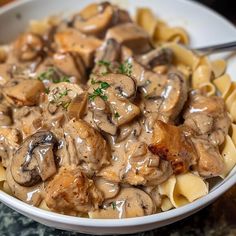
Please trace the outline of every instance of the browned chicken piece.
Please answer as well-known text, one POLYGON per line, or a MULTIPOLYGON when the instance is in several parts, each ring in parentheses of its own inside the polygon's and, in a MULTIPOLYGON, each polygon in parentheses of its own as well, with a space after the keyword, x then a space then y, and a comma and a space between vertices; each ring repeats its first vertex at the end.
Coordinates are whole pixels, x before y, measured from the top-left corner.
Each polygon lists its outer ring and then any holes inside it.
POLYGON ((15 127, 16 127, 20 130, 22 130, 23 138, 25 138, 30 135, 31 135, 37 131, 38 129, 42 128, 43 124, 43 112, 41 108, 39 107, 29 107, 25 106, 14 110, 14 121, 15 127))
POLYGON ((111 156, 110 151, 108 145, 106 141, 97 130, 96 130, 86 122, 82 120, 77 120, 73 119, 65 125, 64 131, 65 129, 66 140, 68 144, 68 150, 70 159, 68 164, 73 164, 80 165, 88 175, 93 175, 97 171, 108 164, 111 156))
POLYGON ((184 125, 190 128, 199 135, 205 138, 210 140, 213 145, 219 145, 223 143, 228 132, 231 122, 226 109, 225 104, 222 98, 217 96, 208 97, 204 95, 197 91, 192 91, 189 97, 189 101, 185 110, 183 116, 185 120, 184 125))
POLYGON ((46 192, 45 201, 48 207, 53 210, 60 213, 71 215, 82 215, 87 213, 98 208, 101 204, 103 200, 102 194, 95 186, 92 180, 88 179, 79 168, 74 168, 69 166, 67 167, 62 167, 59 172, 49 183, 46 188, 46 192))
POLYGON ((43 41, 40 36, 30 33, 24 33, 17 39, 13 45, 13 51, 18 59, 20 60, 18 61, 28 61, 33 60, 38 56, 42 56, 43 45, 43 41))
POLYGON ((224 167, 224 162, 222 157, 219 151, 218 147, 214 146, 209 140, 198 138, 192 138, 197 154, 199 158, 197 165, 197 170, 200 175, 207 178, 211 177, 218 176, 223 173, 224 167))
POLYGON ((145 53, 151 49, 150 39, 148 33, 145 31, 140 27, 133 23, 124 23, 126 24, 121 24, 117 26, 111 28, 107 31, 106 35, 106 39, 112 38, 114 39, 121 44, 121 45, 126 46, 136 53, 137 54, 145 53))
POLYGON ((98 39, 94 37, 90 36, 87 36, 74 29, 67 29, 63 31, 56 33, 55 37, 55 41, 60 51, 65 52, 74 52, 78 53, 81 57, 86 67, 90 67, 93 65, 93 61, 96 49, 101 46, 102 42, 98 39))
POLYGON ((45 90, 45 88, 42 82, 38 80, 26 79, 13 79, 4 85, 3 92, 3 94, 6 99, 9 103, 11 105, 16 106, 14 107, 31 106, 38 105, 40 96, 45 90))
POLYGON ((86 76, 85 71, 85 67, 83 62, 80 56, 76 53, 55 53, 53 57, 53 64, 62 72, 68 76, 72 76, 76 77, 77 81, 78 84, 84 81, 85 81, 86 76))
POLYGON ((129 61, 132 66, 132 70, 131 75, 136 81, 138 89, 141 93, 143 98, 143 106, 142 110, 146 113, 151 113, 158 112, 158 118, 166 123, 173 123, 176 119, 180 113, 187 99, 188 87, 187 80, 183 74, 176 70, 171 71, 165 75, 161 75, 148 70, 143 66, 130 57, 129 61))
POLYGON ((148 149, 148 145, 142 142, 137 143, 133 144, 127 154, 127 159, 125 167, 121 172, 121 176, 122 182, 127 183, 133 185, 142 185, 147 186, 152 185, 156 185, 161 183, 168 179, 173 172, 171 166, 168 162, 164 160, 160 160, 158 156, 151 153, 148 149))
POLYGON ((185 136, 183 131, 181 127, 176 126, 167 124, 159 120, 157 120, 154 125, 153 137, 152 139, 153 143, 149 145, 149 150, 154 154, 158 155, 161 159, 169 161, 171 163, 174 173, 177 174, 183 173, 188 171, 190 166, 196 164, 197 159, 197 155, 194 149, 192 142, 185 136))

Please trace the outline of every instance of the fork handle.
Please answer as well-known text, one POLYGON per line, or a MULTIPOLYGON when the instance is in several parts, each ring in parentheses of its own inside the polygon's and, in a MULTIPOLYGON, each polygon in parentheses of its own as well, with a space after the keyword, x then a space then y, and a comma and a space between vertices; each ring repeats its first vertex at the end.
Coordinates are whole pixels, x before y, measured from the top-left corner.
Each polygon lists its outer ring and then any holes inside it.
POLYGON ((236 41, 232 42, 231 42, 220 44, 209 46, 193 49, 200 52, 209 54, 221 52, 232 51, 236 50, 236 41))

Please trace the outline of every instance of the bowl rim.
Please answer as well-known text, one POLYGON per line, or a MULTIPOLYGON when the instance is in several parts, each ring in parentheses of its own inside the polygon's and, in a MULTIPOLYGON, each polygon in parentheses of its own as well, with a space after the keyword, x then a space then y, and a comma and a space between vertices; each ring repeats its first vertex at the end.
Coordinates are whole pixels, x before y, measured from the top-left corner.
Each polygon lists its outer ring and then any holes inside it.
MULTIPOLYGON (((221 182, 216 188, 211 191, 205 196, 193 202, 177 208, 164 212, 162 212, 146 216, 129 218, 119 219, 97 219, 87 218, 65 215, 42 209, 28 204, 0 190, 0 201, 11 207, 17 211, 35 216, 42 219, 50 221, 55 221, 59 223, 71 225, 79 225, 89 227, 95 227, 99 228, 108 227, 118 227, 131 226, 144 225, 153 223, 158 222, 163 222, 189 213, 198 211, 203 207, 210 203, 224 193, 231 187, 236 184, 236 171, 221 182)), ((213 15, 218 18, 229 26, 234 30, 236 30, 236 27, 223 16, 206 6, 201 3, 192 1, 178 0, 185 4, 200 8, 206 10, 208 13, 213 15)), ((22 0, 9 3, 5 6, 1 7, 0 11, 0 15, 4 13, 21 5, 27 4, 28 2, 32 2, 37 0, 22 0)), ((236 169, 236 166, 231 172, 236 169)))

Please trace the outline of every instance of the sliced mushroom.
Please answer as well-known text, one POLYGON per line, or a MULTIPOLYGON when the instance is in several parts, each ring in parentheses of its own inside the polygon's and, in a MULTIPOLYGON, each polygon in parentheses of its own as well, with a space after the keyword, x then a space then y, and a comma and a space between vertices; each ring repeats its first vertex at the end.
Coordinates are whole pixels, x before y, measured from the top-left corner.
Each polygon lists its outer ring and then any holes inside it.
POLYGON ((7 106, 3 104, 0 104, 0 126, 8 126, 12 124, 11 109, 7 106))
POLYGON ((78 168, 74 168, 70 166, 62 167, 59 172, 49 183, 46 188, 46 194, 45 201, 48 207, 53 210, 60 213, 72 215, 80 215, 87 212, 98 208, 98 206, 102 204, 103 198, 101 192, 95 187, 93 181, 87 178, 82 171, 78 168))
POLYGON ((162 96, 163 100, 161 104, 159 109, 159 113, 164 116, 166 117, 167 121, 174 121, 177 117, 181 111, 187 99, 187 94, 188 90, 187 81, 182 74, 178 73, 172 73, 172 72, 168 74, 168 78, 166 86, 161 96, 162 96))
POLYGON ((146 52, 150 50, 151 48, 150 39, 148 33, 138 26, 133 23, 124 23, 126 24, 121 24, 111 28, 107 31, 106 35, 106 39, 112 38, 114 39, 121 44, 128 47, 129 48, 137 54, 141 54, 146 52))
POLYGON ((85 34, 98 36, 103 34, 108 27, 112 22, 113 15, 114 13, 113 8, 109 3, 105 2, 98 4, 94 3, 87 6, 87 7, 80 11, 80 13, 74 16, 73 25, 74 27, 80 31, 85 34))
POLYGON ((33 106, 38 104, 39 100, 40 94, 45 91, 45 88, 42 82, 38 80, 28 79, 12 79, 4 86, 3 90, 3 94, 7 101, 12 105, 17 106, 15 107, 28 106, 33 106))
POLYGON ((86 67, 91 67, 93 64, 95 52, 101 45, 101 41, 99 39, 89 36, 87 36, 74 29, 66 29, 65 31, 59 32, 55 34, 55 41, 59 49, 63 52, 74 52, 78 53, 81 57, 86 67))
POLYGON ((135 97, 136 93, 136 86, 135 81, 131 78, 125 75, 121 74, 107 74, 109 75, 105 75, 99 78, 100 80, 108 83, 118 94, 124 97, 129 99, 135 97))
MULTIPOLYGON (((105 94, 101 94, 100 93, 100 98, 96 99, 98 97, 97 95, 95 99, 91 99, 90 103, 93 111, 96 111, 99 117, 103 117, 103 121, 106 123, 101 126, 109 128, 111 134, 114 134, 116 132, 116 128, 124 124, 129 122, 139 115, 140 111, 138 107, 128 100, 131 99, 135 96, 136 92, 136 85, 133 79, 125 75, 117 74, 109 74, 98 78, 100 82, 96 82, 90 86, 89 91, 92 95, 97 89, 101 89, 101 92, 105 94), (106 88, 102 89, 99 87, 106 83, 106 88), (99 104, 101 104, 103 108, 101 109, 95 107, 99 104), (105 100, 105 102, 101 101, 101 98, 105 100), (106 107, 106 104, 108 104, 109 108, 106 107), (103 111, 104 115, 101 114, 103 111)), ((106 132, 106 130, 102 130, 106 132)))
POLYGON ((67 112, 70 119, 74 118, 79 119, 83 118, 83 116, 85 112, 87 104, 88 96, 89 95, 85 92, 79 94, 74 98, 71 101, 67 109, 67 112))
POLYGON ((157 48, 149 52, 138 57, 137 58, 138 62, 144 66, 148 68, 152 68, 159 65, 170 65, 173 59, 173 53, 171 49, 167 48, 157 48))
POLYGON ((110 151, 108 145, 105 140, 98 131, 91 127, 89 124, 82 120, 77 120, 73 119, 66 123, 64 128, 66 137, 66 140, 73 139, 68 146, 69 153, 71 159, 75 158, 79 161, 76 162, 86 171, 87 171, 88 175, 92 174, 108 164, 111 156, 110 151))
POLYGON ((97 177, 94 181, 95 185, 102 193, 105 199, 109 199, 114 197, 119 193, 120 189, 120 187, 118 183, 115 183, 107 180, 101 177, 97 177))
POLYGON ((114 5, 113 6, 114 12, 113 21, 113 25, 121 24, 125 23, 132 22, 132 20, 129 14, 129 12, 114 5))
POLYGON ((103 205, 103 209, 89 212, 90 219, 91 218, 125 218, 138 217, 153 214, 155 211, 155 206, 151 198, 148 194, 141 190, 137 188, 129 187, 125 188, 122 188, 120 192, 115 198, 105 201, 103 205))
POLYGON ((26 33, 22 35, 21 35, 16 41, 13 46, 13 49, 17 57, 20 61, 29 61, 33 60, 38 56, 42 54, 43 47, 43 43, 42 39, 38 35, 31 33, 26 33))
POLYGON ((43 187, 42 183, 40 184, 35 185, 31 187, 26 187, 19 184, 13 179, 12 174, 10 168, 7 168, 6 170, 6 174, 7 182, 11 191, 14 196, 23 201, 31 205, 35 206, 39 206, 43 198, 43 187))
POLYGON ((119 43, 114 39, 110 38, 111 39, 108 39, 103 43, 101 47, 97 49, 95 58, 95 62, 103 61, 112 62, 119 61, 120 59, 121 51, 121 47, 119 43))
POLYGON ((76 55, 76 53, 58 53, 54 54, 52 63, 63 73, 69 76, 73 76, 77 78, 78 82, 79 83, 80 83, 85 80, 85 68, 81 59, 79 55, 76 55))
POLYGON ((23 143, 13 156, 10 166, 13 179, 20 185, 30 187, 35 185, 41 181, 41 180, 45 181, 56 173, 56 166, 54 158, 54 149, 56 148, 57 140, 51 132, 47 131, 39 131, 31 136, 24 140, 23 143))
POLYGON ((135 120, 131 122, 123 125, 119 127, 119 132, 116 137, 116 143, 121 142, 128 138, 130 139, 134 139, 140 136, 141 132, 142 132, 142 128, 139 122, 135 120))
POLYGON ((164 122, 157 120, 155 123, 152 141, 153 143, 149 145, 149 149, 153 154, 158 155, 161 159, 169 161, 171 163, 174 173, 177 174, 183 173, 188 171, 189 167, 195 164, 198 158, 193 145, 190 139, 186 137, 181 127, 178 127, 173 125, 165 124, 164 122))
POLYGON ((92 101, 90 106, 93 113, 93 119, 98 128, 107 133, 114 135, 116 134, 117 128, 116 126, 111 119, 112 115, 111 111, 109 107, 102 98, 98 97, 97 97, 92 101))

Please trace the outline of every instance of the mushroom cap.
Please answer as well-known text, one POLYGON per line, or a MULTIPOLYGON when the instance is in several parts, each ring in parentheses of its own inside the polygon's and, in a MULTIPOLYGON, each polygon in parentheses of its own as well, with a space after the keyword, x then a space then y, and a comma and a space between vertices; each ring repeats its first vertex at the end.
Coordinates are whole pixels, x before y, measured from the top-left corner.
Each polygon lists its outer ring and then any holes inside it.
POLYGON ((104 208, 96 211, 89 212, 89 216, 92 218, 125 218, 138 217, 153 214, 155 210, 155 206, 150 196, 146 193, 140 189, 132 187, 125 187, 120 189, 120 191, 118 195, 114 198, 108 200, 104 202, 103 207, 104 208))
POLYGON ((115 39, 111 38, 109 39, 108 39, 97 49, 95 57, 95 62, 103 61, 112 62, 119 61, 121 54, 121 46, 115 39))
POLYGON ((106 4, 102 3, 98 4, 94 3, 89 5, 85 8, 80 11, 80 13, 74 16, 73 24, 75 28, 82 32, 82 33, 90 35, 97 35, 97 36, 104 32, 112 22, 113 14, 114 13, 113 8, 110 4, 106 3, 106 4))
POLYGON ((171 72, 168 74, 168 78, 166 86, 161 96, 162 98, 162 102, 159 109, 159 113, 164 116, 167 117, 167 121, 174 121, 180 113, 187 99, 188 89, 187 81, 185 77, 180 73, 175 72, 171 72))
POLYGON ((111 181, 109 181, 101 177, 96 177, 94 181, 95 185, 102 193, 105 199, 113 198, 119 193, 120 189, 120 188, 119 184, 111 181))
POLYGON ((38 56, 39 56, 41 52, 43 49, 43 42, 41 38, 41 37, 35 34, 31 33, 28 32, 21 35, 16 41, 13 46, 13 50, 20 61, 29 61, 34 59, 38 56))
POLYGON ((23 186, 34 186, 42 180, 44 181, 56 173, 56 165, 54 159, 54 150, 56 147, 57 141, 53 134, 49 131, 39 131, 24 140, 21 146, 17 149, 12 158, 10 166, 13 179, 19 184, 23 186))

